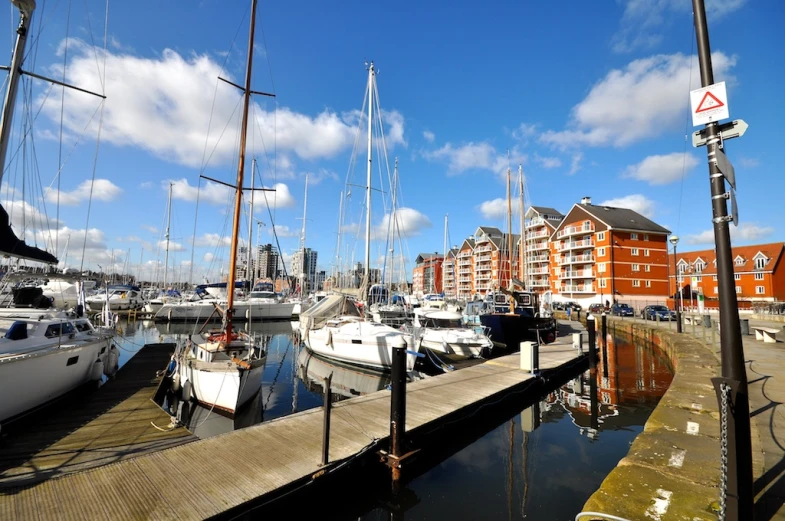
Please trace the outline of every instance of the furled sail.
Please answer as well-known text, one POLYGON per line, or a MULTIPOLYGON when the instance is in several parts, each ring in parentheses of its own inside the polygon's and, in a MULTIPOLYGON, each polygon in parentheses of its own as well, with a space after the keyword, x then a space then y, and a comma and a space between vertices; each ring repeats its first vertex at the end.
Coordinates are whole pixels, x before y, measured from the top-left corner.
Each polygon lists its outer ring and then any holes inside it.
POLYGON ((0 204, 0 254, 33 261, 41 262, 49 264, 57 264, 58 260, 54 255, 44 250, 28 245, 17 237, 11 227, 8 213, 0 204))

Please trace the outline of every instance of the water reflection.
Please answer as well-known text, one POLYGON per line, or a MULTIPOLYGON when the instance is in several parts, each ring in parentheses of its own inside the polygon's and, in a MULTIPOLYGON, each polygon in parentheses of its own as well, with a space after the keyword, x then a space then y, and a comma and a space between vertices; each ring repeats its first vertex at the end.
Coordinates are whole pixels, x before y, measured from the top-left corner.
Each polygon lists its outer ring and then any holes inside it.
POLYGON ((301 349, 298 361, 298 377, 305 385, 308 390, 323 395, 325 379, 331 377, 331 388, 333 395, 345 399, 372 393, 384 389, 390 384, 391 378, 389 373, 380 373, 361 368, 344 365, 315 356, 305 349, 301 349))

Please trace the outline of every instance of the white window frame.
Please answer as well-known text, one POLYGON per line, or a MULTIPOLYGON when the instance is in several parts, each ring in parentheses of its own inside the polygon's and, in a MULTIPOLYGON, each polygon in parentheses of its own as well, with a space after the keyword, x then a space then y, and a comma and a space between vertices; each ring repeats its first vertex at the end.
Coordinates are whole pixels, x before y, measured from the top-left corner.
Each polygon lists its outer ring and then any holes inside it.
POLYGON ((597 236, 597 240, 600 241, 604 241, 605 239, 605 231, 600 231, 602 232, 598 232, 597 236))
POLYGON ((598 284, 599 288, 606 288, 607 286, 607 279, 604 278, 600 278, 598 284))
POLYGON ((649 239, 649 235, 648 234, 644 234, 643 236, 643 240, 646 241, 650 240, 649 239))
POLYGON ((764 274, 762 273, 755 273, 755 280, 764 280, 764 274))
POLYGON ((763 286, 756 286, 756 294, 765 294, 765 287, 763 286))
POLYGON ((646 279, 648 280, 644 281, 646 282, 646 286, 647 288, 651 288, 651 280, 646 279))
POLYGON ((636 279, 635 278, 632 282, 633 287, 640 287, 640 280, 636 279))
POLYGON ((650 255, 650 250, 648 249, 644 249, 644 256, 649 257, 650 255))
POLYGON ((717 294, 718 294, 718 287, 714 287, 714 293, 717 294))
POLYGON ((741 286, 735 286, 735 290, 737 294, 739 294, 743 291, 742 290, 741 286))
POLYGON ((640 271, 640 265, 638 264, 632 264, 632 271, 636 272, 640 271))
POLYGON ((718 280, 717 275, 713 275, 712 278, 713 281, 716 282, 718 280))
POLYGON ((601 247, 599 248, 597 253, 598 257, 602 257, 606 255, 606 249, 605 247, 601 247))
POLYGON ((647 265, 649 264, 645 265, 645 270, 646 272, 650 272, 651 270, 651 265, 647 265))
POLYGON ((604 263, 598 263, 597 268, 598 273, 605 273, 606 271, 606 263, 602 262, 604 263))
POLYGON ((637 240, 638 238, 638 234, 636 233, 631 233, 630 235, 630 239, 633 240, 637 240))
POLYGON ((741 280, 741 274, 737 273, 734 273, 734 280, 737 281, 741 280))
POLYGON ((765 267, 767 260, 762 256, 758 256, 755 260, 755 269, 762 269, 765 267))
POLYGON ((631 255, 634 256, 639 256, 639 249, 637 248, 632 248, 631 251, 631 255))

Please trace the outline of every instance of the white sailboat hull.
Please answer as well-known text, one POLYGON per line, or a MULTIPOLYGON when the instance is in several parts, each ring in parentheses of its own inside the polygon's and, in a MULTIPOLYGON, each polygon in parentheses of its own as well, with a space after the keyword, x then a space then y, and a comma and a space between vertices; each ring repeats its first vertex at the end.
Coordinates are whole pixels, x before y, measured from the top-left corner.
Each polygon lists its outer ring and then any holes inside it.
MULTIPOLYGON (((328 326, 315 330, 307 331, 304 337, 305 343, 309 350, 317 355, 350 364, 386 371, 391 370, 393 350, 393 345, 399 337, 403 337, 410 351, 413 344, 411 336, 404 335, 391 327, 376 323, 358 321, 343 324, 336 327, 328 326)), ((413 371, 416 359, 416 355, 412 353, 406 353, 406 371, 413 371)))
MULTIPOLYGON (((161 306, 154 316, 155 320, 172 321, 198 319, 208 319, 211 315, 215 315, 215 304, 226 306, 226 302, 208 301, 206 302, 168 303, 161 306)), ((252 303, 239 301, 234 303, 235 314, 233 320, 263 320, 290 319, 293 315, 294 303, 252 303)))
POLYGON ((204 362, 191 359, 181 365, 181 386, 186 380, 191 382, 193 397, 200 403, 208 407, 214 407, 226 413, 234 414, 235 410, 250 400, 261 389, 265 358, 253 362, 250 369, 245 369, 230 361, 204 362))
POLYGON ((493 346, 492 342, 486 337, 475 334, 472 330, 458 330, 452 331, 448 330, 428 329, 422 335, 420 346, 423 348, 428 349, 436 353, 440 356, 445 357, 451 360, 460 360, 470 358, 477 358, 481 356, 484 350, 490 350, 493 346))
POLYGON ((68 340, 62 344, 14 355, 0 355, 0 422, 4 421, 48 402, 90 381, 94 363, 100 360, 102 367, 104 358, 108 352, 111 339, 98 336, 94 338, 68 340))

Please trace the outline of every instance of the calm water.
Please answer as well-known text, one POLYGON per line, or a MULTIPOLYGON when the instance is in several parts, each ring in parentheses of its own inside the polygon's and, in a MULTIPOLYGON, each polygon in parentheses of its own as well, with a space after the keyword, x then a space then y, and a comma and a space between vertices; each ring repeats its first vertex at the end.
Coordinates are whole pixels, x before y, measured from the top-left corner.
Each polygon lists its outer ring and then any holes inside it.
MULTIPOLYGON (((423 520, 438 519, 571 520, 623 456, 670 383, 673 374, 665 356, 657 350, 616 338, 606 347, 607 363, 600 363, 594 383, 587 372, 562 385, 535 403, 508 404, 500 411, 484 415, 458 430, 447 431, 436 447, 429 447, 419 462, 408 469, 406 489, 395 501, 388 498, 386 476, 355 476, 336 491, 329 492, 330 519, 389 519, 393 512, 396 519, 423 520)), ((233 421, 197 406, 190 415, 189 428, 202 438, 322 405, 322 381, 330 373, 335 398, 339 400, 385 388, 389 382, 379 375, 336 365, 310 356, 294 336, 296 323, 282 322, 252 327, 269 345, 261 392, 233 421)), ((183 341, 194 326, 141 323, 125 325, 117 342, 122 349, 121 364, 146 342, 183 341)), ((314 501, 313 515, 324 514, 325 503, 314 501)), ((297 516, 308 514, 308 506, 297 505, 297 516)), ((250 512, 250 518, 262 512, 250 512)))

